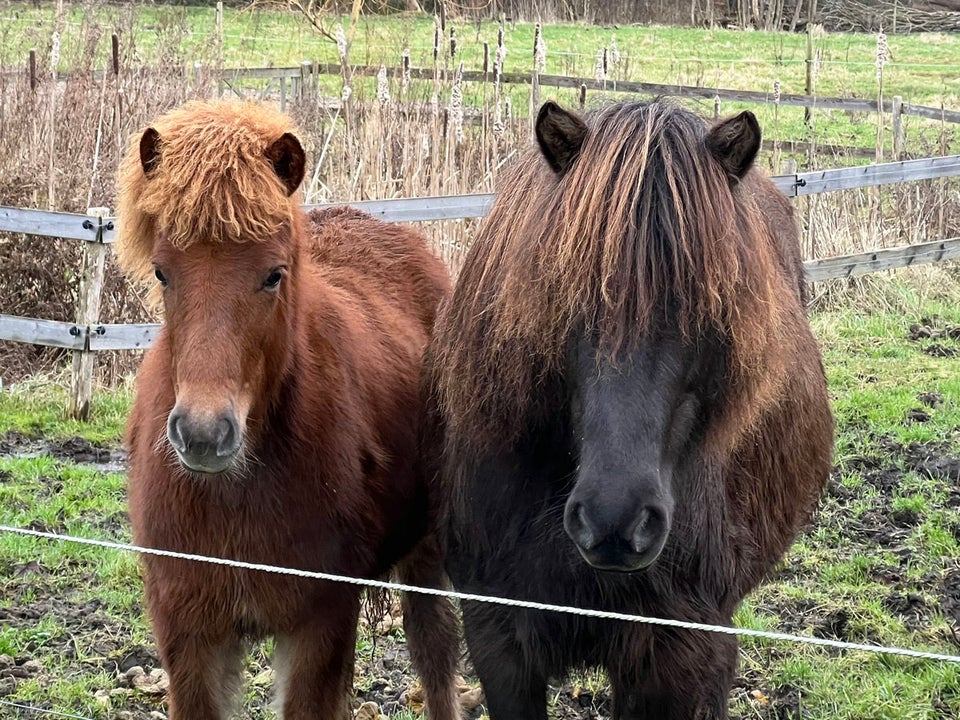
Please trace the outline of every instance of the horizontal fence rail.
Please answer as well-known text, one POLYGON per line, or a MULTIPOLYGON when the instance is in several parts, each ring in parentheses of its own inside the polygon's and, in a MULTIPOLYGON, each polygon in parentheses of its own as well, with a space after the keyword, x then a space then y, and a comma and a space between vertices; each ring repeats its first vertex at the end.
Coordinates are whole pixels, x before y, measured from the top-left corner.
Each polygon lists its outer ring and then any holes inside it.
MULTIPOLYGON (((380 200, 357 201, 346 203, 381 220, 391 222, 405 222, 479 218, 485 216, 489 211, 496 196, 492 193, 453 196, 441 196, 421 198, 404 198, 380 200)), ((308 211, 341 205, 345 203, 327 203, 303 206, 308 211)))
MULTIPOLYGON (((878 105, 875 100, 852 98, 828 97, 783 93, 776 99, 773 92, 740 90, 609 79, 600 81, 593 78, 546 74, 537 74, 539 85, 576 89, 584 86, 590 90, 713 100, 715 98, 736 102, 769 104, 870 113, 881 111, 887 113, 893 111, 893 102, 888 98, 878 105)), ((339 64, 314 64, 306 62, 298 66, 269 68, 223 69, 223 78, 227 81, 277 79, 299 80, 314 74, 322 76, 340 76, 343 70, 339 64)), ((902 114, 960 124, 960 111, 903 103, 901 109, 902 114)), ((493 73, 465 69, 460 75, 464 82, 493 82, 493 73)), ((532 84, 532 73, 501 73, 499 80, 506 84, 532 84)), ((351 66, 351 76, 375 77, 381 71, 381 66, 351 66)), ((410 78, 424 81, 435 79, 434 68, 409 68, 410 78)), ((401 67, 386 67, 387 74, 398 78, 405 72, 401 67)))
POLYGON ((89 350, 96 351, 127 350, 147 349, 154 341, 161 325, 156 323, 146 323, 144 324, 112 324, 98 325, 89 329, 87 334, 89 338, 89 350))
POLYGON ((4 340, 77 350, 84 350, 87 331, 74 323, 36 319, 0 314, 0 340, 4 340))
MULTIPOLYGON (((960 155, 936 157, 777 176, 771 178, 784 195, 793 197, 897 183, 960 176, 960 155)), ((496 197, 493 193, 417 198, 403 198, 303 205, 306 211, 341 205, 351 205, 387 222, 414 222, 478 218, 486 215, 496 197)), ((115 240, 118 219, 110 217, 100 218, 81 215, 0 206, 0 231, 110 243, 115 240)))
MULTIPOLYGON (((960 155, 953 155, 830 170, 808 172, 796 175, 793 190, 793 195, 810 195, 847 189, 855 189, 880 185, 947 177, 960 176, 960 155)), ((778 184, 786 179, 781 176, 774 179, 778 184)), ((781 187, 785 194, 791 195, 790 190, 781 187)))
MULTIPOLYGON (((600 80, 594 78, 547 74, 537 74, 539 85, 576 89, 585 86, 588 90, 712 100, 716 98, 727 101, 870 113, 894 111, 892 99, 884 99, 879 105, 875 100, 858 98, 824 97, 810 95, 782 93, 777 98, 772 91, 755 91, 610 79, 600 80)), ((221 80, 232 88, 237 81, 247 80, 268 81, 274 80, 299 82, 320 76, 342 76, 342 67, 338 64, 305 61, 295 66, 249 68, 224 68, 220 73, 221 80)), ((960 123, 960 111, 942 108, 904 103, 899 107, 902 114, 937 121, 960 123)), ((416 67, 406 71, 411 78, 425 81, 434 79, 435 75, 452 74, 451 70, 416 67)), ((532 84, 533 73, 510 72, 499 75, 499 81, 506 84, 532 84)), ((493 82, 494 73, 476 70, 465 70, 460 74, 464 82, 493 82)), ((350 68, 351 76, 374 77, 380 72, 381 66, 356 65, 350 68)), ((198 63, 183 66, 180 70, 184 76, 209 69, 198 63)), ((112 71, 96 70, 88 73, 97 84, 112 71)), ((22 70, 0 72, 5 78, 16 78, 24 75, 22 70)), ((387 74, 400 77, 405 71, 399 67, 387 67, 387 74)), ((74 76, 76 72, 58 72, 57 79, 64 82, 74 76)), ((141 67, 134 71, 148 74, 154 69, 141 67)), ((165 68, 163 72, 170 75, 171 69, 165 68)))
POLYGON ((26 234, 79 240, 108 242, 113 239, 113 222, 108 220, 101 228, 102 219, 82 214, 65 213, 0 206, 0 231, 15 232, 26 234))
POLYGON ((805 275, 808 282, 816 282, 832 279, 861 276, 870 273, 928 263, 960 258, 960 237, 945 240, 883 249, 804 262, 805 275))
MULTIPOLYGON (((0 314, 0 340, 11 340, 87 352, 146 349, 154 342, 161 325, 152 323, 138 324, 88 324, 49 321, 0 314)), ((960 155, 954 155, 777 176, 771 179, 785 195, 793 197, 897 183, 960 176, 960 155)), ((803 264, 808 281, 815 282, 831 279, 858 276, 877 271, 960 258, 960 237, 808 261, 803 264)), ((303 206, 306 211, 348 204, 387 222, 414 222, 481 218, 488 213, 496 197, 493 193, 467 195, 356 201, 351 203, 312 204, 303 206)), ((0 207, 0 231, 74 239, 106 244, 114 241, 119 220, 115 218, 0 207)))

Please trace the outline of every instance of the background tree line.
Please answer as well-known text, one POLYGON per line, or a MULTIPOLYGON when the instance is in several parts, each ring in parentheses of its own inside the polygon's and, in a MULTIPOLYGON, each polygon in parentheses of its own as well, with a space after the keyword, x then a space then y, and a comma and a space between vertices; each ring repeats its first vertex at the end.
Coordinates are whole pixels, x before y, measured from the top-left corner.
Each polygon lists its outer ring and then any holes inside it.
MULTIPOLYGON (((934 31, 951 32, 960 31, 960 0, 362 0, 363 13, 418 11, 435 14, 443 13, 452 18, 488 18, 521 21, 576 21, 598 24, 652 23, 678 25, 739 27, 769 30, 801 30, 812 20, 833 31, 902 32, 934 31)), ((334 14, 350 14, 355 0, 315 0, 311 2, 275 0, 270 5, 292 7, 310 5, 315 11, 334 14)), ((216 6, 216 0, 153 0, 158 3, 199 6, 216 6)), ((225 6, 246 7, 254 0, 224 0, 225 6)))

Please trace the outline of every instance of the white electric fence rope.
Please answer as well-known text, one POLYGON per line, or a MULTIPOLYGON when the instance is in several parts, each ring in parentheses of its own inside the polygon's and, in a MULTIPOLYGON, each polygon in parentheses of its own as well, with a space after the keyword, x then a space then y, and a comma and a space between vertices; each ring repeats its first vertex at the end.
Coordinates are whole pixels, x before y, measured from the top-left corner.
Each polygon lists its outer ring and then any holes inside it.
POLYGON ((665 618, 650 617, 617 612, 587 609, 539 602, 489 596, 442 589, 413 586, 397 582, 351 577, 322 572, 309 571, 138 546, 131 544, 80 537, 0 525, 0 531, 41 538, 131 552, 253 570, 404 592, 410 592, 533 610, 565 613, 589 617, 764 639, 799 643, 827 647, 956 663, 960 663, 960 656, 901 648, 871 645, 744 628, 724 626, 665 618))
POLYGON ((84 716, 33 706, 0 700, 0 706, 10 707, 35 713, 43 714, 75 720, 93 720, 84 716))

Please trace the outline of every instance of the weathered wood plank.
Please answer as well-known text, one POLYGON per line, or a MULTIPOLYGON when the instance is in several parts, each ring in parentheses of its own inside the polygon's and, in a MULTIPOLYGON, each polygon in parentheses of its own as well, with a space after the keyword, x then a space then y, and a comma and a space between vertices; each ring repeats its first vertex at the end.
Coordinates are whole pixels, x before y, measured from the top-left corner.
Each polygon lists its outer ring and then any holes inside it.
POLYGON ((34 235, 91 241, 96 241, 98 231, 96 218, 90 218, 84 215, 0 206, 0 231, 15 232, 34 235))
POLYGON ((89 340, 90 351, 134 350, 139 349, 145 349, 153 343, 162 325, 152 324, 104 324, 91 328, 89 340))
MULTIPOLYGON (((774 104, 773 92, 687 86, 645 82, 608 80, 602 83, 593 78, 586 78, 539 74, 538 79, 541 87, 547 86, 579 89, 583 85, 593 91, 622 92, 648 95, 707 99, 711 100, 718 97, 722 100, 751 103, 774 104)), ((823 97, 799 94, 781 93, 779 100, 780 105, 855 112, 875 113, 878 108, 875 100, 851 98, 823 97)), ((960 111, 904 103, 901 110, 905 114, 953 123, 960 123, 960 111)), ((503 73, 501 77, 502 82, 508 84, 532 84, 532 75, 523 73, 503 73)), ((465 70, 461 76, 464 82, 489 82, 489 74, 485 75, 482 71, 465 70)), ((410 77, 421 80, 433 80, 433 68, 410 68, 410 77)), ((351 69, 353 76, 375 76, 381 68, 370 66, 358 66, 351 69)), ((338 75, 342 72, 339 65, 321 64, 316 67, 319 75, 338 75)), ((388 75, 397 77, 403 72, 399 67, 387 68, 388 75)), ((882 112, 892 112, 892 100, 883 100, 882 112)))
POLYGON ((797 175, 797 184, 793 195, 806 195, 887 184, 944 177, 960 176, 960 155, 954 155, 913 160, 803 173, 797 175))
POLYGON ((960 258, 960 237, 945 240, 877 250, 868 252, 804 262, 806 276, 809 283, 830 279, 859 276, 879 271, 960 258))
POLYGON ((77 350, 83 348, 85 343, 85 331, 72 323, 44 320, 0 314, 0 339, 17 342, 72 349, 77 350))
MULTIPOLYGON (((265 79, 267 80, 297 78, 301 78, 301 65, 286 67, 248 68, 226 68, 222 71, 222 75, 225 79, 238 80, 265 79)), ((336 66, 338 69, 336 73, 319 73, 322 74, 339 74, 339 66, 336 66)))
POLYGON ((303 206, 306 211, 341 205, 348 205, 368 213, 381 220, 391 222, 405 222, 459 219, 483 217, 489 212, 495 198, 495 193, 455 196, 444 196, 420 198, 404 198, 309 205, 303 206))

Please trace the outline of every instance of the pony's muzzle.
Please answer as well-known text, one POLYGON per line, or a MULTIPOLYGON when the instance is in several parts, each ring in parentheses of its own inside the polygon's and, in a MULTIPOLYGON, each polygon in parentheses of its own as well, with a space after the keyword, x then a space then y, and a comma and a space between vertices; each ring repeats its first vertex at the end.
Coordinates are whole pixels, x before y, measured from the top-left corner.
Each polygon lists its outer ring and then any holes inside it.
POLYGON ((640 570, 652 564, 659 555, 667 539, 670 523, 668 508, 660 502, 614 504, 610 503, 591 503, 586 500, 575 500, 572 496, 565 509, 564 524, 566 531, 576 545, 583 558, 592 566, 598 569, 625 572, 640 570))
POLYGON ((178 406, 170 414, 167 424, 167 436, 182 465, 190 471, 204 473, 216 473, 225 471, 232 465, 239 453, 241 442, 241 431, 235 414, 231 408, 217 414, 200 416, 178 406))

